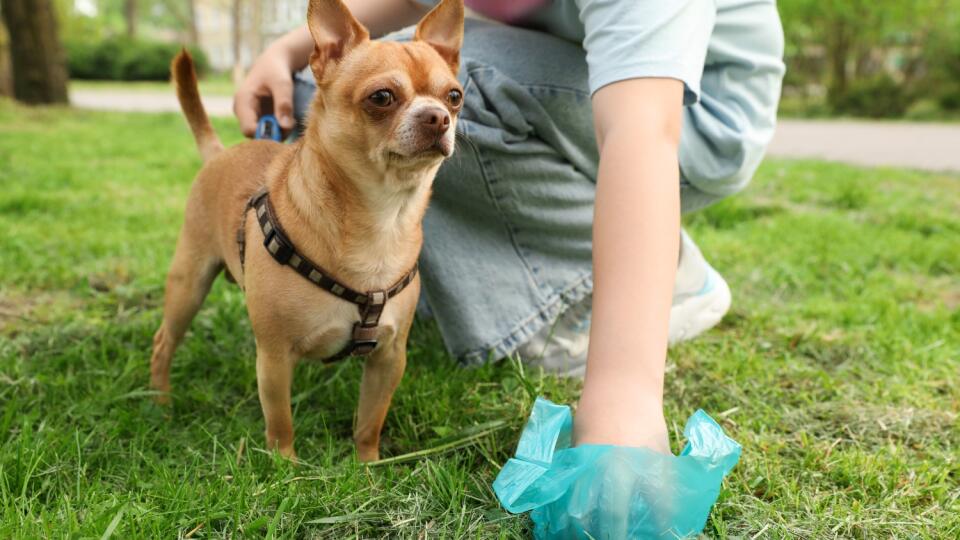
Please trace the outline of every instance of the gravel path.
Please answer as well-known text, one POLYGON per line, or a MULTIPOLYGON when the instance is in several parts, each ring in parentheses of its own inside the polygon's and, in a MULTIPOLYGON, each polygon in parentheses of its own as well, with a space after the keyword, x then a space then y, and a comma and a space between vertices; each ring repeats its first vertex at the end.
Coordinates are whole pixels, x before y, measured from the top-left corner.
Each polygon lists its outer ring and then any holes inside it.
POLYGON ((867 166, 891 166, 923 170, 960 172, 960 124, 948 124, 838 120, 781 120, 774 140, 769 150, 769 155, 781 157, 822 159, 867 166))
MULTIPOLYGON (((170 92, 134 91, 121 93, 113 91, 83 89, 70 91, 70 98, 72 105, 80 108, 129 112, 179 112, 180 108, 172 89, 170 92)), ((224 96, 202 96, 202 100, 207 111, 212 116, 228 116, 232 114, 232 97, 224 96)))
MULTIPOLYGON (((960 172, 960 124, 947 124, 842 120, 781 120, 774 140, 769 150, 769 155, 779 157, 819 159, 868 166, 891 166, 933 171, 960 172)), ((179 108, 173 93, 147 92, 129 92, 123 93, 93 90, 76 90, 71 92, 71 101, 76 107, 105 110, 149 112, 177 112, 179 108)), ((228 116, 232 114, 232 98, 227 96, 205 96, 203 100, 209 114, 213 116, 228 116)))

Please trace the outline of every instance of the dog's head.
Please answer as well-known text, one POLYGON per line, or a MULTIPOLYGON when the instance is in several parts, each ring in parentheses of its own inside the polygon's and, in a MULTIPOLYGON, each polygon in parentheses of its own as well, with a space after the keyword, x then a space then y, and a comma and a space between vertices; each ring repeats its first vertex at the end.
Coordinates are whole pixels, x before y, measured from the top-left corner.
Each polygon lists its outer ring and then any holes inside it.
POLYGON ((463 35, 463 0, 443 0, 418 23, 413 42, 371 41, 367 31, 352 15, 340 0, 310 0, 307 25, 316 44, 310 63, 318 89, 312 108, 307 137, 317 142, 325 153, 351 177, 377 175, 381 177, 416 179, 423 172, 434 170, 454 150, 456 121, 463 102, 463 91, 456 78, 463 35))

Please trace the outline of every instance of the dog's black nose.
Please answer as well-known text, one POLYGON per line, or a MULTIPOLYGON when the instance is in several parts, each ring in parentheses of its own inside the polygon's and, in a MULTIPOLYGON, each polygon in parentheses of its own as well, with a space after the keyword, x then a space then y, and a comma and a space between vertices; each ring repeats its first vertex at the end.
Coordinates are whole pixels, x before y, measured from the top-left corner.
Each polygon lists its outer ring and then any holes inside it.
POLYGON ((418 113, 418 119, 420 124, 424 127, 432 130, 436 130, 437 133, 442 134, 449 128, 451 121, 450 115, 446 110, 439 107, 431 107, 418 113))

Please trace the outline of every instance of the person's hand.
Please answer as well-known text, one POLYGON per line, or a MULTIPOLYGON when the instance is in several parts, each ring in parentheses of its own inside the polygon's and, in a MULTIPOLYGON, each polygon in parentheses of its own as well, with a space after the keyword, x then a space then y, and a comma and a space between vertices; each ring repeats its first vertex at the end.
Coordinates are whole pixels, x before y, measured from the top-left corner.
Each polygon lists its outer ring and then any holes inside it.
POLYGON ((662 404, 662 391, 657 387, 645 390, 642 385, 630 385, 620 381, 607 383, 597 379, 590 380, 589 376, 578 405, 574 421, 574 442, 577 446, 587 444, 605 444, 629 447, 646 448, 662 454, 671 454, 662 404))
POLYGON ((574 418, 574 442, 577 447, 588 445, 611 445, 615 446, 597 460, 589 473, 580 475, 571 485, 567 494, 545 510, 548 527, 559 537, 580 537, 584 531, 596 538, 613 539, 642 536, 648 538, 650 530, 663 530, 674 504, 671 495, 674 472, 660 394, 632 388, 630 394, 617 395, 624 384, 619 385, 597 384, 585 387, 574 418))
MULTIPOLYGON (((618 414, 652 395, 646 391, 610 396, 620 401, 615 408, 594 409, 589 399, 582 405, 575 422, 568 407, 537 398, 514 457, 504 465, 493 485, 494 491, 505 508, 512 513, 530 511, 537 538, 594 538, 608 540, 627 538, 687 538, 703 530, 710 510, 720 492, 722 480, 739 460, 741 446, 725 435, 721 427, 701 410, 691 416, 683 430, 688 442, 683 455, 675 456, 649 449, 667 438, 656 400, 649 400, 651 421, 635 414, 618 414), (611 414, 633 419, 625 424, 641 425, 641 429, 633 431, 606 430, 618 424, 606 422, 611 414), (628 444, 651 443, 641 447, 616 445, 613 439, 628 440, 628 444), (571 448, 571 429, 579 431, 579 444, 571 448), (595 410, 609 413, 594 417, 595 410), (586 440, 595 435, 599 440, 586 440)), ((606 397, 618 393, 616 388, 607 385, 598 387, 606 392, 592 396, 606 397)), ((639 385, 630 390, 641 390, 639 385)))
POLYGON ((238 119, 243 135, 253 138, 259 117, 271 111, 261 111, 261 99, 268 97, 272 99, 274 113, 284 134, 288 133, 296 126, 293 114, 293 69, 289 51, 278 45, 268 49, 258 57, 234 96, 234 112, 238 119))
POLYGON ((627 538, 686 538, 703 530, 710 510, 720 492, 722 479, 739 460, 741 446, 725 435, 721 427, 700 410, 691 416, 683 430, 688 442, 683 455, 675 457, 666 451, 666 431, 659 405, 660 399, 646 399, 657 394, 642 391, 642 384, 625 386, 633 393, 621 392, 609 384, 591 387, 588 373, 588 383, 575 421, 568 407, 537 397, 514 457, 504 464, 492 487, 504 508, 513 513, 531 512, 536 538, 594 538, 608 540, 627 538), (596 410, 594 404, 607 397, 612 400, 596 410), (639 425, 639 429, 618 430, 619 425, 639 425), (571 448, 571 430, 576 431, 577 445, 571 448), (658 444, 665 452, 653 450, 658 444), (621 446, 618 442, 639 446, 621 446))
MULTIPOLYGON (((293 112, 293 73, 307 66, 315 45, 307 25, 302 25, 281 37, 258 57, 234 97, 234 112, 239 121, 242 132, 249 137, 254 136, 259 117, 269 111, 261 111, 261 98, 272 98, 273 111, 285 136, 295 127, 293 112)), ((410 0, 345 0, 345 4, 358 21, 371 31, 372 35, 379 36, 415 23, 426 13, 426 6, 410 0)))
POLYGON ((543 528, 554 534, 543 535, 549 538, 593 538, 607 540, 631 538, 678 538, 685 535, 667 532, 671 529, 674 514, 679 507, 675 493, 678 477, 674 458, 641 449, 616 446, 599 456, 589 470, 576 478, 563 496, 538 511, 544 512, 543 528))

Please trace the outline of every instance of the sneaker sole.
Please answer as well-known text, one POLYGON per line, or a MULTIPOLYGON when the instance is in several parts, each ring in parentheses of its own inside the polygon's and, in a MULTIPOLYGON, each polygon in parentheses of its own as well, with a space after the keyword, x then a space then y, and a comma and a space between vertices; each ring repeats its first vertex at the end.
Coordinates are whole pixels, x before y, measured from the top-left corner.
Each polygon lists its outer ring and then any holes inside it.
POLYGON ((672 307, 670 316, 668 341, 670 345, 693 339, 718 324, 730 308, 731 302, 731 293, 728 285, 725 281, 713 268, 709 268, 708 277, 703 289, 699 294, 689 297, 679 304, 672 307))

